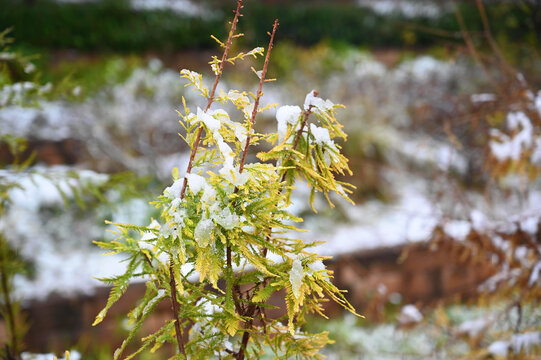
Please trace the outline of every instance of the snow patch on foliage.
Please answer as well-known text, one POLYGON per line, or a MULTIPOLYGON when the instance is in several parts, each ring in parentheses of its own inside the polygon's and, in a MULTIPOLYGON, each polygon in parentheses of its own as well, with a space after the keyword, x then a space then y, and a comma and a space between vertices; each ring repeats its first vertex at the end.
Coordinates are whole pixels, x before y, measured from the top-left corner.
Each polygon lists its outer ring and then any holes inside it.
POLYGON ((188 185, 193 194, 197 194, 201 191, 205 189, 208 185, 205 178, 202 176, 195 174, 191 173, 186 175, 187 181, 188 181, 188 185))
POLYGON ((215 226, 214 222, 210 219, 202 218, 198 223, 194 231, 194 237, 197 242, 201 247, 205 247, 209 245, 212 238, 215 226))
POLYGON ((184 177, 179 179, 175 180, 173 184, 165 189, 163 193, 165 197, 166 197, 171 200, 181 197, 180 196, 184 181, 184 177))
POLYGON ((301 261, 298 258, 293 261, 292 267, 290 271, 290 275, 289 279, 291 284, 293 294, 295 298, 299 298, 301 294, 300 289, 302 285, 302 281, 304 277, 304 272, 301 261))
POLYGON ((331 110, 334 106, 333 102, 329 100, 324 100, 316 95, 316 91, 312 90, 311 92, 306 95, 304 104, 303 106, 305 111, 310 111, 308 110, 315 111, 313 110, 324 112, 331 110))
MULTIPOLYGON (((67 355, 66 357, 57 357, 55 354, 51 353, 43 354, 39 354, 27 352, 23 352, 22 354, 21 352, 21 360, 66 360, 68 359, 67 355)), ((82 357, 80 353, 77 351, 73 350, 69 352, 69 359, 72 360, 80 360, 82 357)))
POLYGON ((239 226, 240 224, 240 220, 239 216, 233 213, 232 214, 230 209, 226 207, 220 211, 214 214, 213 213, 213 218, 216 222, 217 223, 227 230, 230 230, 239 226))
POLYGON ((506 122, 508 129, 513 135, 506 134, 497 129, 491 129, 491 134, 492 138, 489 143, 491 153, 498 161, 515 160, 519 160, 523 154, 529 151, 531 152, 530 159, 534 164, 541 159, 541 156, 537 155, 541 152, 541 137, 533 134, 533 126, 530 119, 524 112, 519 111, 517 112, 511 112, 507 115, 506 122))
POLYGON ((391 0, 380 0, 376 1, 370 0, 356 0, 359 6, 368 8, 381 15, 389 15, 398 14, 409 18, 418 17, 425 17, 434 18, 442 15, 450 9, 450 2, 446 1, 441 2, 427 1, 391 0))
MULTIPOLYGON (((278 123, 278 134, 280 143, 284 139, 287 132, 288 125, 295 126, 299 121, 302 111, 299 106, 294 106, 286 105, 278 108, 276 115, 276 119, 278 123)), ((296 128, 293 129, 296 130, 296 128)))
POLYGON ((310 123, 310 130, 311 132, 314 137, 314 142, 320 146, 325 145, 334 145, 330 137, 328 129, 322 127, 318 127, 318 126, 312 123, 311 125, 310 123))

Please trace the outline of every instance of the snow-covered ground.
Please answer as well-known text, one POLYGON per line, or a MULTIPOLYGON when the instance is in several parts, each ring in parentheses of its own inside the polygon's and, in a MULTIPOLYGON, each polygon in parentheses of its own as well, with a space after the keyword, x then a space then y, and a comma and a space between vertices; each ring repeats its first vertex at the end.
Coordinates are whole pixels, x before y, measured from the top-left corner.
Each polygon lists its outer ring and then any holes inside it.
MULTIPOLYGON (((180 14, 184 14, 190 16, 204 16, 209 14, 209 11, 199 2, 191 0, 130 0, 131 5, 134 9, 143 10, 170 10, 180 14)), ((80 3, 96 1, 103 1, 101 0, 56 0, 57 2, 64 3, 80 3)))
MULTIPOLYGON (((525 230, 541 216, 541 193, 533 191, 516 203, 503 199, 498 205, 488 204, 482 196, 473 192, 465 194, 468 200, 457 205, 454 194, 448 193, 452 186, 444 177, 451 172, 465 174, 468 159, 447 139, 437 139, 405 131, 412 122, 410 107, 431 103, 444 110, 450 105, 443 100, 449 93, 468 86, 459 80, 471 76, 466 65, 425 56, 417 57, 390 68, 365 53, 352 51, 341 60, 342 72, 334 71, 325 79, 313 79, 299 71, 297 81, 292 84, 271 83, 265 93, 263 102, 285 105, 300 105, 308 89, 317 88, 324 97, 348 105, 342 116, 348 133, 354 138, 357 133, 367 137, 371 145, 383 148, 386 165, 379 176, 391 191, 390 201, 369 200, 354 206, 336 200, 339 211, 330 211, 324 200, 315 202, 321 214, 310 216, 305 188, 299 186, 291 212, 305 216, 302 226, 312 232, 295 235, 310 241, 327 241, 316 248, 323 255, 334 255, 427 240, 436 226, 443 224, 447 234, 458 239, 464 238, 475 226, 504 226, 510 222, 518 222, 525 230), (409 163, 427 171, 410 172, 409 163), (448 195, 442 198, 433 195, 442 191, 448 195), (436 181, 435 174, 444 174, 436 181)), ((183 171, 188 158, 177 133, 181 130, 175 108, 180 109, 182 95, 193 110, 202 105, 199 98, 184 90, 184 84, 177 72, 161 68, 160 62, 154 61, 146 68, 137 69, 127 81, 108 88, 81 103, 44 102, 39 109, 10 107, 0 110, 1 133, 8 133, 33 139, 48 140, 79 139, 85 142, 91 157, 144 174, 153 174, 168 184, 172 167, 177 166, 183 171)), ((92 277, 108 276, 119 272, 123 265, 118 257, 104 256, 91 242, 105 237, 103 221, 107 216, 115 216, 114 221, 148 225, 152 209, 144 200, 134 199, 121 205, 112 214, 99 207, 94 214, 81 217, 75 210, 63 210, 63 199, 60 192, 64 180, 39 175, 21 174, 19 180, 23 186, 9 193, 13 202, 6 217, 1 221, 3 231, 11 236, 10 243, 37 268, 34 278, 17 278, 18 290, 23 299, 44 298, 55 291, 67 296, 82 292, 90 292, 99 282, 92 277)), ((220 87, 226 90, 233 86, 226 79, 220 87)), ((271 109, 266 117, 274 118, 275 112, 271 109)), ((43 169, 47 173, 64 170, 43 169)), ((93 181, 102 175, 92 173, 93 181)))
POLYGON ((422 0, 413 1, 409 0, 356 0, 359 6, 371 9, 377 13, 382 15, 399 14, 408 17, 418 17, 422 16, 427 17, 436 17, 441 16, 442 13, 450 11, 452 3, 451 1, 444 1, 422 0))

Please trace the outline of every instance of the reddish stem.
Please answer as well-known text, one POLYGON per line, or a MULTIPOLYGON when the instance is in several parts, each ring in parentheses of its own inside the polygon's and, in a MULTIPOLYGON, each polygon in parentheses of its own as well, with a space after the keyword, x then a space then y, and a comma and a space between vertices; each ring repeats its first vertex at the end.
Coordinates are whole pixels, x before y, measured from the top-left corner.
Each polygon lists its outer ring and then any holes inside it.
MULTIPOLYGON (((228 55, 238 20, 241 15, 240 12, 243 0, 238 0, 234 18, 231 24, 231 27, 216 77, 210 94, 208 98, 207 106, 205 111, 209 110, 214 100, 216 89, 222 74, 224 65, 228 55)), ((182 340, 182 330, 180 326, 179 315, 179 305, 176 298, 176 282, 174 276, 174 272, 172 259, 170 259, 169 269, 170 271, 170 279, 171 301, 173 310, 173 314, 175 322, 175 329, 179 352, 187 359, 185 351, 184 344, 182 340)), ((186 174, 191 173, 195 156, 199 146, 203 130, 203 126, 201 126, 198 131, 197 135, 192 148, 186 174)), ((180 197, 182 199, 184 198, 187 185, 187 177, 184 177, 183 186, 181 190, 180 197)))
MULTIPOLYGON (((242 8, 242 0, 237 1, 237 7, 234 18, 232 22, 231 27, 219 67, 211 92, 209 96, 205 112, 209 110, 214 100, 215 92, 223 71, 224 64, 225 64, 232 40, 236 29, 236 25, 240 16, 241 16, 240 11, 242 8)), ((202 125, 198 131, 193 147, 191 151, 190 158, 188 166, 186 173, 189 174, 192 169, 195 156, 200 143, 203 127, 202 125)), ((187 177, 184 178, 183 186, 181 191, 180 198, 183 199, 184 197, 187 185, 187 177)))
POLYGON ((174 272, 173 263, 174 262, 170 261, 169 269, 170 275, 170 283, 171 299, 174 315, 175 313, 175 332, 179 350, 183 355, 185 359, 189 359, 188 358, 185 351, 183 339, 182 340, 183 334, 182 329, 180 325, 179 318, 179 304, 176 297, 176 282, 174 276, 174 272))
POLYGON ((248 149, 251 139, 251 130, 254 126, 260 99, 262 95, 262 88, 265 81, 271 50, 272 50, 275 33, 278 25, 278 19, 276 19, 274 23, 265 60, 257 92, 253 110, 252 111, 250 122, 250 125, 246 142, 239 167, 239 173, 242 173, 243 170, 248 149))
MULTIPOLYGON (((250 125, 245 145, 239 167, 239 174, 243 171, 247 154, 251 139, 251 130, 255 123, 255 118, 257 114, 260 99, 262 96, 262 88, 265 81, 271 51, 273 46, 274 38, 278 24, 278 19, 276 19, 273 25, 273 29, 271 34, 264 64, 260 79, 259 86, 257 91, 253 109, 251 114, 250 125)), ((241 346, 236 356, 236 360, 243 360, 245 357, 245 352, 250 336, 249 330, 252 328, 253 324, 252 316, 257 308, 254 304, 250 304, 244 313, 238 315, 250 317, 244 324, 243 329, 244 332, 242 337, 241 346)), ((227 249, 227 264, 228 268, 231 268, 231 247, 228 242, 227 249)), ((239 309, 238 299, 235 296, 235 306, 239 309)), ((235 192, 237 192, 239 188, 235 188, 235 192)))

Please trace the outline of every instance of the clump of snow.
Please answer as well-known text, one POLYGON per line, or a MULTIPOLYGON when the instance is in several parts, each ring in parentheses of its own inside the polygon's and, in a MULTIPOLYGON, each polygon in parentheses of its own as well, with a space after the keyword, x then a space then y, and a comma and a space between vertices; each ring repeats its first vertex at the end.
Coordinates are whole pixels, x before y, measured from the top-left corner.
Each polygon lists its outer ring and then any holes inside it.
POLYGON ((538 282, 540 273, 541 273, 541 261, 539 261, 535 263, 531 271, 531 273, 528 282, 528 286, 531 287, 538 282))
POLYGON ((289 278, 294 296, 299 299, 300 293, 300 289, 302 285, 302 281, 304 276, 304 272, 301 261, 299 259, 295 259, 293 262, 289 278))
POLYGON ((300 107, 296 106, 284 105, 277 109, 276 115, 276 119, 278 123, 278 131, 279 141, 283 140, 286 134, 288 124, 295 126, 298 122, 301 115, 302 111, 300 107))
POLYGON ((530 233, 528 234, 535 235, 538 231, 538 225, 541 219, 537 216, 530 216, 520 222, 520 229, 525 232, 530 233))
POLYGON ((194 237, 197 242, 201 247, 205 247, 209 245, 212 238, 213 232, 215 227, 214 222, 210 219, 202 218, 198 223, 195 229, 194 233, 194 237))
POLYGON ((156 10, 154 9, 163 10, 171 10, 177 13, 184 14, 191 16, 203 16, 209 12, 198 3, 193 1, 187 0, 131 0, 131 4, 134 9, 141 10, 156 10))
POLYGON ((482 93, 478 94, 472 94, 470 97, 471 102, 474 103, 492 102, 496 100, 497 98, 495 94, 489 93, 482 93))
POLYGON ((412 60, 401 63, 394 71, 394 76, 400 81, 411 80, 422 83, 436 79, 441 80, 447 80, 454 74, 454 65, 450 62, 438 60, 429 56, 421 56, 412 60))
POLYGON ((410 304, 403 306, 397 318, 397 321, 401 324, 405 325, 406 324, 418 323, 422 321, 423 317, 423 316, 420 312, 415 305, 410 304))
POLYGON ((475 209, 471 211, 470 215, 472 226, 472 227, 475 231, 482 232, 486 230, 489 226, 489 223, 487 218, 485 214, 477 209, 475 209))
POLYGON ((330 110, 334 107, 334 103, 328 99, 324 100, 316 95, 318 93, 314 90, 306 95, 305 99, 304 106, 303 105, 305 111, 312 110, 314 108, 319 111, 325 112, 330 110))
POLYGON ((423 216, 416 216, 411 218, 407 225, 406 236, 407 240, 416 242, 417 241, 427 241, 431 236, 434 229, 438 223, 437 219, 429 217, 423 216))
POLYGON ((541 137, 534 134, 532 122, 524 112, 519 111, 517 112, 510 112, 507 116, 506 122, 508 128, 514 135, 510 136, 497 129, 491 129, 492 138, 489 143, 490 149, 493 156, 499 161, 514 160, 519 160, 524 152, 531 151, 530 160, 535 163, 541 160, 541 137))
POLYGON ((490 324, 493 318, 490 317, 486 318, 481 318, 472 320, 464 321, 458 328, 459 333, 467 334, 471 337, 475 337, 479 334, 486 330, 486 329, 490 324))
POLYGON ((381 63, 375 60, 367 55, 365 55, 360 57, 356 64, 354 68, 354 72, 357 77, 362 78, 378 78, 382 77, 386 74, 387 70, 385 66, 381 63))
POLYGON ((217 193, 215 189, 211 186, 209 185, 204 188, 203 197, 202 195, 201 201, 204 203, 210 203, 216 200, 217 193))
POLYGON ((180 194, 183 186, 184 180, 184 178, 179 178, 170 186, 165 189, 163 193, 168 199, 172 200, 180 197, 180 194))
POLYGON ((506 357, 508 353, 509 349, 509 343, 506 341, 499 340, 494 342, 489 345, 487 349, 491 354, 502 357, 506 357))
POLYGON ((541 116, 541 91, 538 91, 537 95, 534 100, 534 106, 540 116, 541 116))
POLYGON ((197 120, 202 122, 211 132, 214 132, 220 129, 221 125, 220 121, 216 119, 208 112, 203 111, 199 106, 197 109, 197 120))
POLYGON ((446 235, 447 235, 458 241, 463 241, 467 237, 471 230, 471 224, 469 221, 456 220, 445 223, 443 228, 446 235))
POLYGON ((241 186, 245 184, 250 178, 250 173, 244 170, 241 174, 239 171, 239 166, 233 167, 223 165, 225 166, 220 169, 219 173, 224 176, 225 179, 231 183, 236 186, 241 186))
POLYGON ((440 16, 448 11, 449 11, 450 5, 448 1, 438 2, 422 1, 394 0, 380 0, 376 1, 370 0, 357 0, 358 6, 370 8, 375 12, 382 15, 386 15, 399 14, 410 18, 422 16, 433 18, 440 16))
POLYGON ((195 174, 191 173, 186 175, 188 183, 188 185, 193 194, 197 194, 201 191, 205 189, 208 185, 205 178, 202 176, 195 174))
POLYGON ((527 332, 518 334, 512 336, 511 341, 511 346, 516 354, 521 353, 523 350, 526 354, 532 346, 537 346, 541 345, 541 332, 527 332))
POLYGON ((312 106, 315 106, 315 104, 318 100, 318 99, 322 100, 316 96, 316 92, 317 91, 313 90, 311 92, 306 95, 305 100, 303 107, 305 111, 306 111, 310 110, 312 106))
POLYGON ((228 230, 230 230, 240 225, 240 220, 239 216, 233 213, 231 213, 230 209, 226 207, 217 213, 213 214, 212 218, 220 225, 224 228, 228 230))
MULTIPOLYGON (((66 360, 67 358, 68 357, 63 357, 57 358, 55 354, 50 353, 44 354, 38 354, 26 352, 22 352, 24 353, 21 353, 21 360, 56 360, 54 359, 62 360, 66 360)), ((82 357, 80 353, 77 351, 73 350, 69 352, 69 359, 72 360, 80 360, 82 357)))
POLYGON ((431 165, 436 166, 439 170, 447 172, 454 170, 460 173, 465 173, 468 165, 467 161, 463 155, 459 153, 457 149, 449 144, 442 142, 420 138, 411 137, 407 139, 397 139, 391 146, 396 146, 394 150, 421 165, 431 165))
MULTIPOLYGON (((145 231, 142 236, 141 240, 139 243, 143 246, 141 247, 148 246, 148 243, 144 241, 155 239, 157 238, 157 236, 154 232, 150 231, 145 231), (147 245, 142 245, 142 243, 146 244, 147 245)), ((148 228, 153 229, 159 230, 160 229, 160 225, 154 218, 151 223, 148 226, 148 228)))
POLYGON ((496 341, 491 344, 487 349, 491 354, 503 357, 507 356, 510 349, 516 354, 524 353, 528 354, 531 347, 541 345, 541 332, 526 332, 513 335, 509 341, 501 340, 496 341))
POLYGON ((326 268, 322 261, 320 260, 318 260, 314 262, 308 264, 309 270, 310 268, 313 272, 324 271, 326 268))
POLYGON ((312 134, 314 137, 314 142, 320 146, 324 145, 333 146, 334 144, 331 139, 329 133, 328 129, 322 127, 318 127, 318 126, 312 123, 310 125, 310 130, 312 134))

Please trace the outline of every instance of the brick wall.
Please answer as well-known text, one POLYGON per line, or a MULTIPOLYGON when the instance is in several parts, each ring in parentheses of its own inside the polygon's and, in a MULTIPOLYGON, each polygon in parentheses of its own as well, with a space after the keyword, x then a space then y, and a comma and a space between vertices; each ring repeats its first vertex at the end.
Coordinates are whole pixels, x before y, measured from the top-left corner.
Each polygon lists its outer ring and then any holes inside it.
MULTIPOLYGON (((414 303, 420 305, 429 305, 437 301, 459 297, 470 297, 474 295, 478 285, 493 272, 489 266, 468 266, 452 261, 446 249, 432 250, 425 244, 417 244, 406 247, 384 248, 344 255, 327 262, 328 268, 334 271, 334 283, 340 288, 348 291, 348 300, 362 313, 372 320, 381 320, 383 305, 392 295, 400 294, 403 304, 414 303)), ((109 289, 105 287, 97 289, 94 295, 68 299, 57 297, 52 297, 46 301, 28 304, 26 311, 31 324, 25 343, 31 351, 62 351, 76 344, 89 346, 106 343, 113 349, 121 343, 125 333, 121 329, 121 318, 144 293, 144 284, 132 284, 119 303, 112 307, 107 318, 97 327, 91 326, 95 316, 106 303, 109 289)), ((156 314, 145 323, 144 334, 155 330, 170 318, 170 302, 164 301, 158 305, 156 314)), ((327 313, 332 316, 342 311, 329 301, 326 306, 327 313)), ((278 295, 268 300, 274 305, 283 307, 283 302, 278 295)), ((267 316, 278 316, 283 314, 283 310, 272 310, 267 316)))

